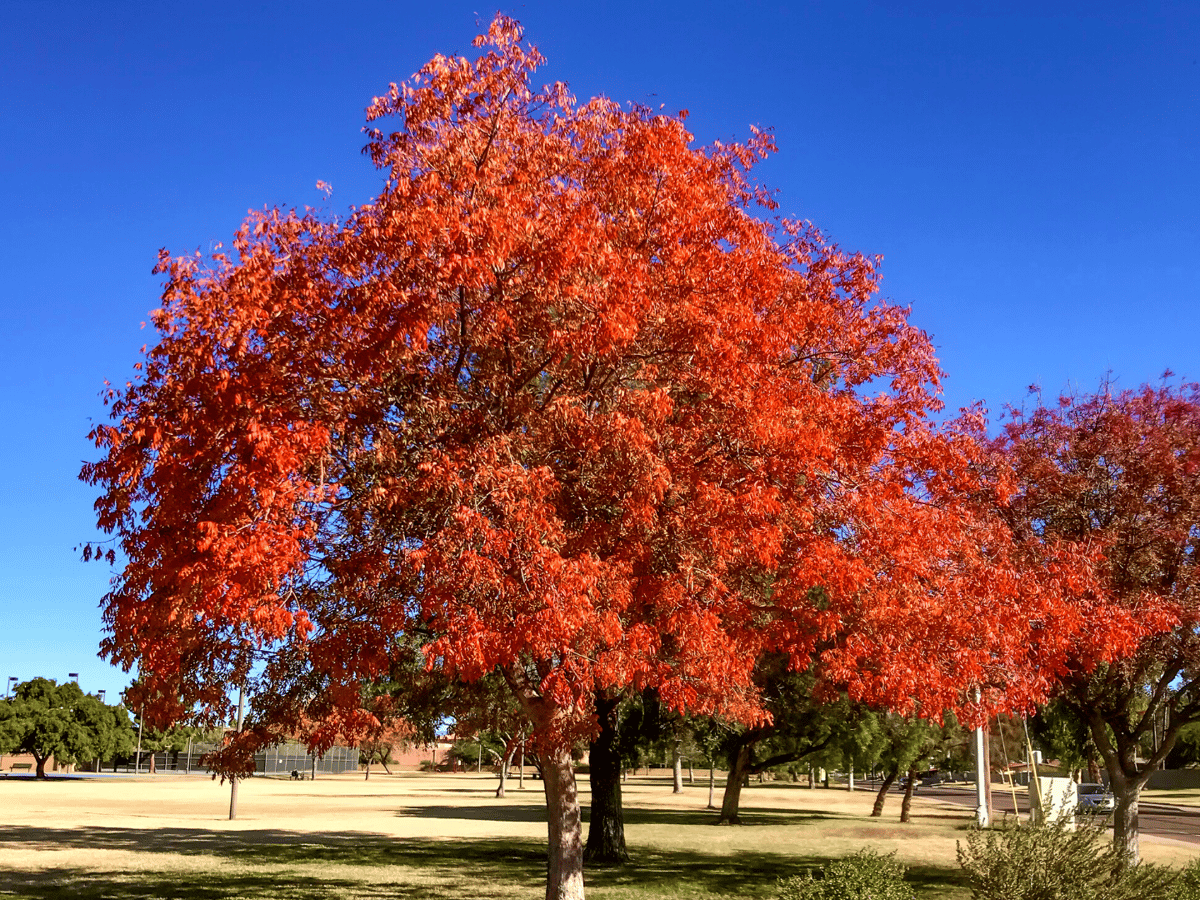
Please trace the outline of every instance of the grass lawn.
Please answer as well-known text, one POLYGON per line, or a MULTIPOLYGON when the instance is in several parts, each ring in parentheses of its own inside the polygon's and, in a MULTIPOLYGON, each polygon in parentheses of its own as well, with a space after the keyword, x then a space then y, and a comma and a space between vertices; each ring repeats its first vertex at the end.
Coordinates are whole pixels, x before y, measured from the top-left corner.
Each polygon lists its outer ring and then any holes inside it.
MULTIPOLYGON (((539 782, 527 780, 526 791, 511 788, 503 800, 493 798, 494 778, 484 775, 373 774, 369 781, 350 775, 307 782, 254 778, 240 784, 238 820, 227 821, 229 788, 197 775, 50 781, 0 779, 0 898, 179 898, 183 900, 353 900, 371 898, 537 898, 543 894, 545 823, 539 782)), ((673 796, 668 778, 635 775, 625 785, 627 838, 636 864, 624 869, 590 869, 586 876, 589 898, 616 900, 640 898, 771 897, 776 879, 868 846, 898 855, 908 866, 920 900, 966 900, 954 860, 955 842, 971 823, 971 810, 916 797, 913 824, 898 824, 899 796, 892 794, 883 820, 867 818, 872 797, 867 791, 812 790, 792 784, 753 785, 743 792, 743 826, 716 827, 706 806, 708 786, 698 783, 673 796)), ((1196 850, 1144 842, 1143 853, 1150 859, 1183 864, 1196 850)))

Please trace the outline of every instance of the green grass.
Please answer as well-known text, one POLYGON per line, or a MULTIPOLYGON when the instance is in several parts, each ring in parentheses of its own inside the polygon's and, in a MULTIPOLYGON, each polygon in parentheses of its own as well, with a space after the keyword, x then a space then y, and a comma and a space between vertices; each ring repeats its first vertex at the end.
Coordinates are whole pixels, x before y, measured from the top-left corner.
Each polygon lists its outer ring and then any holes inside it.
MULTIPOLYGON (((92 871, 67 867, 3 874, 0 897, 124 900, 366 900, 370 898, 439 898, 463 900, 482 898, 536 898, 544 891, 545 849, 542 841, 485 839, 449 840, 431 838, 395 840, 379 838, 263 830, 218 833, 207 829, 43 828, 1 826, 0 842, 8 847, 53 847, 69 855, 74 851, 124 851, 146 856, 137 871, 92 871)), ((588 896, 597 900, 648 900, 652 898, 768 898, 774 894, 776 880, 828 862, 837 854, 729 850, 720 839, 730 832, 744 834, 746 829, 719 829, 709 824, 682 824, 674 811, 637 810, 632 817, 644 825, 666 828, 689 844, 703 844, 706 834, 716 840, 716 852, 663 846, 665 835, 650 846, 632 846, 633 865, 587 871, 588 896)), ((922 900, 958 900, 967 896, 954 869, 917 865, 908 873, 922 900)), ((795 813, 776 816, 760 809, 755 816, 764 832, 774 832, 795 813)))

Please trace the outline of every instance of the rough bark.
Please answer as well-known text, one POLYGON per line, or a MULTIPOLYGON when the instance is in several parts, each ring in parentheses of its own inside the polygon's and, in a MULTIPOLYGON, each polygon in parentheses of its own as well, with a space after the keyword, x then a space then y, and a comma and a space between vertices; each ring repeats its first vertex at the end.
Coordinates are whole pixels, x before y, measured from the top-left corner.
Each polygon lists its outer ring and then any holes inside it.
POLYGON ((739 811, 741 789, 748 776, 751 749, 748 744, 742 744, 731 755, 731 764, 726 783, 720 815, 717 824, 727 825, 732 824, 740 824, 739 811))
POLYGON ((44 757, 39 755, 35 752, 33 754, 36 764, 35 774, 37 779, 46 779, 47 777, 45 766, 49 756, 44 757))
POLYGON ((1113 816, 1113 846, 1122 854, 1128 865, 1136 865, 1140 862, 1139 802, 1142 779, 1127 779, 1122 777, 1119 782, 1113 780, 1112 787, 1116 805, 1113 816))
POLYGON ((548 818, 548 866, 546 900, 584 900, 582 820, 575 776, 569 748, 539 752, 537 758, 542 775, 548 818))
POLYGON ((902 803, 900 821, 902 823, 908 823, 910 819, 912 797, 915 787, 915 783, 917 772, 917 766, 915 761, 909 767, 907 775, 907 782, 902 803))
POLYGON ((1099 750, 1109 776, 1109 786, 1117 803, 1113 816, 1113 844, 1127 866, 1136 866, 1140 861, 1139 806, 1140 792, 1148 780, 1152 770, 1174 743, 1177 731, 1170 730, 1164 742, 1165 750, 1161 747, 1151 759, 1144 771, 1139 772, 1136 760, 1136 734, 1115 732, 1115 743, 1102 717, 1093 713, 1089 722, 1093 738, 1099 750))
POLYGON ((621 865, 629 861, 624 832, 621 789, 622 768, 618 745, 617 718, 618 700, 598 696, 595 702, 600 731, 590 748, 589 782, 591 789, 591 802, 589 826, 584 856, 587 865, 621 865))
POLYGON ((894 767, 888 771, 878 792, 870 815, 873 817, 881 817, 885 805, 887 793, 890 789, 898 777, 899 773, 898 767, 894 767))

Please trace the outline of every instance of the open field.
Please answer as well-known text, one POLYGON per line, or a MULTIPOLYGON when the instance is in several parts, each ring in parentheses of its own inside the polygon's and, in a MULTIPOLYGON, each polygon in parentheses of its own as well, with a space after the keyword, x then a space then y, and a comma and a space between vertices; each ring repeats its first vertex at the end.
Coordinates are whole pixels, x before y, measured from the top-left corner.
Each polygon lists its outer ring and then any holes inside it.
MULTIPOLYGON (((343 776, 299 782, 254 777, 239 787, 239 819, 228 822, 229 787, 202 777, 167 776, 50 781, 0 779, 0 898, 181 898, 185 900, 350 900, 354 898, 537 898, 543 893, 545 824, 539 781, 527 780, 524 792, 512 785, 505 800, 494 799, 495 777, 480 774, 343 776)), ((753 785, 743 793, 745 826, 714 828, 705 784, 688 785, 683 795, 672 795, 669 779, 635 775, 625 785, 627 837, 637 865, 629 869, 588 871, 589 898, 629 898, 770 897, 776 879, 868 845, 885 852, 893 850, 909 865, 921 899, 963 900, 954 860, 955 842, 972 821, 969 810, 917 796, 913 824, 898 824, 899 796, 893 793, 882 821, 867 818, 872 795, 864 791, 812 790, 792 784, 753 785)), ((1191 859, 1196 849, 1145 839, 1142 851, 1149 860, 1181 864, 1191 859)))

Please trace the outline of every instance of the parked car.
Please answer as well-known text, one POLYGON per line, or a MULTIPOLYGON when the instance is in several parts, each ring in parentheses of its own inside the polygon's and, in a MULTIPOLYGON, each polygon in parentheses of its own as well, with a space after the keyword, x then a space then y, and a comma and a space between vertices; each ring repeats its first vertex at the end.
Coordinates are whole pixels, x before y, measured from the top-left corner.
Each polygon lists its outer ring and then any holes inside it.
POLYGON ((1088 814, 1108 813, 1114 810, 1116 805, 1114 796, 1101 784, 1093 783, 1081 783, 1077 788, 1077 813, 1088 814))

